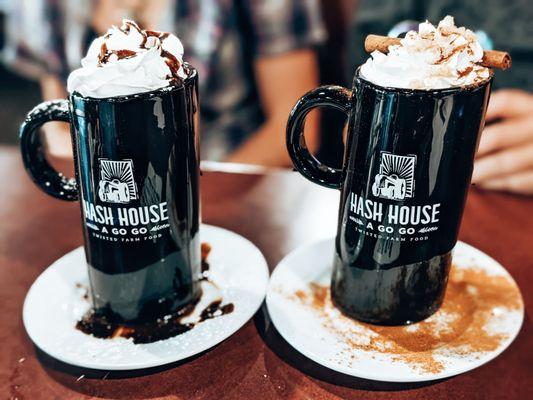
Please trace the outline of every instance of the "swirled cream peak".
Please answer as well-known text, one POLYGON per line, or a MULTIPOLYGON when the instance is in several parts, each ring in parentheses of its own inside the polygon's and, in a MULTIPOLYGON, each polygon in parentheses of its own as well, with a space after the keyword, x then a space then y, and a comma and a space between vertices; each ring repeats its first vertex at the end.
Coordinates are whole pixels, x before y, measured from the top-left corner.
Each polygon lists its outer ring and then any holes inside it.
POLYGON ((389 46, 389 52, 385 54, 378 51, 372 52, 371 57, 361 67, 360 73, 362 77, 380 86, 413 89, 439 89, 471 85, 488 79, 490 75, 489 69, 481 65, 483 50, 474 33, 463 27, 456 27, 452 16, 446 16, 436 27, 427 21, 419 25, 418 32, 414 31, 408 32, 398 45, 389 46))
POLYGON ((134 21, 124 20, 121 27, 114 26, 108 30, 106 34, 95 39, 89 47, 87 55, 81 60, 82 67, 73 71, 68 77, 67 86, 69 92, 77 92, 84 96, 100 98, 129 95, 146 92, 162 88, 179 82, 187 76, 183 66, 183 47, 181 41, 174 35, 164 32, 145 30, 141 29, 134 21))

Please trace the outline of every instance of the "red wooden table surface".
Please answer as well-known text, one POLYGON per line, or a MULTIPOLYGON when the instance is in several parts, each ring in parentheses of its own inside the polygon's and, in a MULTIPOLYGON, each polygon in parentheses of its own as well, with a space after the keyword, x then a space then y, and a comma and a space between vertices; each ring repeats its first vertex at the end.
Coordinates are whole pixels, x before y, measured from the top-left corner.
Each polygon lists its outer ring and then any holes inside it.
MULTIPOLYGON (((299 354, 282 339, 270 322, 264 307, 238 332, 216 347, 191 359, 165 367, 131 373, 111 373, 85 370, 60 363, 35 348, 24 330, 21 315, 24 297, 31 284, 48 265, 65 253, 82 244, 78 204, 58 201, 43 194, 30 181, 23 168, 16 148, 0 147, 0 344, 0 396, 9 399, 79 399, 96 398, 129 399, 159 398, 170 399, 353 399, 485 399, 489 398, 518 399, 533 398, 531 387, 533 374, 533 340, 530 313, 533 300, 533 199, 472 190, 469 197, 459 238, 488 253, 505 266, 515 278, 523 293, 526 309, 524 326, 515 342, 498 358, 474 371, 445 380, 416 384, 394 384, 357 379, 328 370, 299 354)), ((248 238, 262 250, 272 270, 285 254, 303 243, 333 235, 335 231, 338 193, 312 184, 293 172, 281 171, 247 174, 208 171, 201 177, 204 221, 232 230, 248 238)))

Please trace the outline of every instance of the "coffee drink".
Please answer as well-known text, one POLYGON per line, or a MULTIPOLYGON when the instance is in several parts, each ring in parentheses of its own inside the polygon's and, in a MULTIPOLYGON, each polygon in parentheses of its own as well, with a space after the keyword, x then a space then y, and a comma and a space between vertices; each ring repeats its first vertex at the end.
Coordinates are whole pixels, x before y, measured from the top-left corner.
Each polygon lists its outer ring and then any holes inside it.
POLYGON ((71 74, 68 81, 71 99, 44 103, 33 110, 21 128, 21 146, 26 168, 37 184, 50 195, 67 200, 80 200, 85 247, 94 312, 114 321, 147 321, 175 311, 196 301, 200 297, 199 180, 199 163, 197 130, 198 100, 198 79, 196 70, 182 61, 183 49, 178 39, 169 33, 142 30, 133 21, 125 21, 121 28, 113 27, 102 37, 95 40, 80 68, 71 74), (44 157, 36 130, 41 124, 54 119, 70 122, 76 173, 75 181, 68 181, 49 166, 44 157))
POLYGON ((391 59, 387 60, 388 55, 376 55, 355 73, 352 92, 340 87, 326 86, 312 91, 301 98, 290 115, 287 130, 288 149, 296 168, 309 179, 324 186, 341 189, 338 227, 333 265, 331 292, 333 302, 343 313, 363 321, 379 324, 405 324, 423 319, 434 313, 441 305, 473 167, 473 160, 483 123, 492 81, 490 71, 478 65, 477 42, 472 42, 472 32, 454 26, 449 16, 436 28, 428 23, 422 24, 419 33, 409 33, 405 39, 406 45, 391 52, 391 59), (306 114, 315 106, 330 106, 347 114, 349 121, 348 135, 343 170, 338 170, 322 165, 302 145, 303 124, 306 114), (403 67, 411 65, 410 52, 415 52, 419 62, 417 75, 403 74, 403 67), (431 58, 434 53, 442 55, 437 59, 431 58), (386 82, 387 87, 378 83, 380 79, 386 82))

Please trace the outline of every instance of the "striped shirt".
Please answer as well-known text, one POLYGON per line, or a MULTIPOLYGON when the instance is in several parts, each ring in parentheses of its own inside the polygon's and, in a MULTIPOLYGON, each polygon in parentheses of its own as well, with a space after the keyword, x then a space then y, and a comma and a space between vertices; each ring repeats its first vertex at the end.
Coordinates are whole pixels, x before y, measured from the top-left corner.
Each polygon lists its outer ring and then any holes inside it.
MULTIPOLYGON (((264 121, 254 77, 253 63, 256 58, 280 54, 297 49, 317 46, 322 43, 325 37, 318 0, 170 0, 158 29, 173 31, 184 42, 185 52, 184 59, 198 69, 200 78, 202 149, 204 158, 220 159, 237 146, 264 121)), ((87 19, 91 12, 92 2, 88 0, 19 0, 8 15, 8 42, 2 58, 10 66, 23 74, 37 78, 44 73, 55 74, 65 83, 70 71, 80 66, 80 61, 92 40, 97 36, 87 19)))

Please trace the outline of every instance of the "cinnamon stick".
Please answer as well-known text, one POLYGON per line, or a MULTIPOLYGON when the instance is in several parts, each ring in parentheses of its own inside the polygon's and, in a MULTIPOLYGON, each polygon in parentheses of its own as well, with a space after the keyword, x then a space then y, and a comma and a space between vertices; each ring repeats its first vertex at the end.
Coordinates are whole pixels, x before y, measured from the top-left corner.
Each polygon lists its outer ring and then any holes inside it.
POLYGON ((512 61, 509 53, 501 51, 492 50, 488 50, 484 52, 483 58, 481 63, 483 66, 505 70, 511 67, 512 61))
MULTIPOLYGON (((505 70, 511 67, 512 62, 509 53, 495 50, 485 50, 481 65, 487 67, 505 70)), ((399 45, 401 39, 371 34, 366 37, 364 45, 365 45, 365 50, 370 53, 376 50, 386 54, 390 45, 399 45)))

